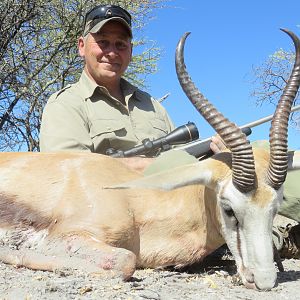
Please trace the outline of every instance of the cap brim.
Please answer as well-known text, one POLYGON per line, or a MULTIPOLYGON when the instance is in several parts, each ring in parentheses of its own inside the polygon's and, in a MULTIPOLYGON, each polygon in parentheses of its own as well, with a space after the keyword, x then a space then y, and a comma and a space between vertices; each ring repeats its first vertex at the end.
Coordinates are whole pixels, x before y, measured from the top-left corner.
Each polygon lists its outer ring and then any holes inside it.
POLYGON ((131 38, 132 38, 132 32, 131 28, 125 20, 119 17, 111 17, 111 18, 103 20, 98 23, 92 28, 87 32, 85 32, 85 36, 88 32, 92 33, 96 33, 100 31, 103 26, 107 23, 111 21, 117 21, 121 23, 125 26, 129 33, 131 38))

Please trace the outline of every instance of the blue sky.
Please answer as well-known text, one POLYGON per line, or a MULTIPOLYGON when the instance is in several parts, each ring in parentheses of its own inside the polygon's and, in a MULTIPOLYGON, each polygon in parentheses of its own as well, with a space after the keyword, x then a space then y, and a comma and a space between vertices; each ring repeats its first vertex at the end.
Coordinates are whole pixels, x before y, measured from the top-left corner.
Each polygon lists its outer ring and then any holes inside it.
MULTIPOLYGON (((162 56, 158 64, 158 72, 148 77, 147 82, 151 94, 155 97, 159 98, 167 93, 171 94, 163 103, 176 125, 180 126, 189 121, 195 122, 200 132, 201 138, 206 138, 214 134, 213 130, 197 112, 182 91, 177 79, 174 64, 174 54, 177 43, 181 35, 189 30, 191 34, 187 40, 185 48, 185 61, 189 72, 193 80, 206 97, 228 118, 239 125, 245 124, 273 113, 275 108, 270 104, 265 104, 259 108, 255 104, 255 99, 249 96, 252 90, 250 81, 251 67, 261 65, 270 55, 280 48, 288 50, 293 49, 290 38, 278 28, 288 28, 300 36, 300 13, 300 0, 288 0, 284 1, 270 0, 232 1, 175 0, 168 3, 169 7, 155 12, 155 17, 146 27, 144 33, 147 38, 156 41, 163 51, 162 56)), ((254 128, 249 140, 268 139, 270 123, 254 128)), ((300 133, 289 126, 289 148, 300 149, 300 133)))

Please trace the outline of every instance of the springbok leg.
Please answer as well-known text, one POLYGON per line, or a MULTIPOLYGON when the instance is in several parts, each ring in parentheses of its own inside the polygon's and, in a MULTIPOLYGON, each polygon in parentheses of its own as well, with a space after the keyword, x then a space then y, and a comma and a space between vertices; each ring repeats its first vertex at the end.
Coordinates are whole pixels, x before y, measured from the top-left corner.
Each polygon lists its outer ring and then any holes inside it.
POLYGON ((60 270, 78 270, 90 274, 95 274, 101 276, 112 278, 117 277, 127 280, 131 277, 135 270, 136 260, 136 256, 132 252, 122 248, 117 248, 109 246, 99 241, 88 239, 84 236, 73 235, 70 237, 65 237, 62 239, 48 240, 42 247, 37 250, 24 249, 18 250, 14 250, 4 246, 0 247, 0 260, 5 263, 20 267, 24 267, 35 270, 53 271, 60 270))

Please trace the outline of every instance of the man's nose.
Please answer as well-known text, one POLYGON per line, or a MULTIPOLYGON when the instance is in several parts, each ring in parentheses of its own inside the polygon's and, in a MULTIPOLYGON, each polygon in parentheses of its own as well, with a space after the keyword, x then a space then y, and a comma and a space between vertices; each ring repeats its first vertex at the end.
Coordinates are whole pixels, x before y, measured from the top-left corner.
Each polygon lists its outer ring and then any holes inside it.
POLYGON ((118 50, 114 44, 110 44, 107 48, 106 50, 106 54, 110 56, 110 57, 114 57, 119 55, 119 54, 118 50))

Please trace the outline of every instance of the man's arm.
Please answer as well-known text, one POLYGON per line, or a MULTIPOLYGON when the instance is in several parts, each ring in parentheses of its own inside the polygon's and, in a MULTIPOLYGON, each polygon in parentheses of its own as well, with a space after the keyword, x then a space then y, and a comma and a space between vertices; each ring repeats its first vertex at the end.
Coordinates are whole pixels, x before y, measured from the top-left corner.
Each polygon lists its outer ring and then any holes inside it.
POLYGON ((89 134, 87 121, 85 121, 83 113, 77 108, 72 106, 68 106, 59 101, 49 101, 43 112, 40 134, 40 151, 44 152, 63 151, 86 151, 93 152, 93 144, 89 134))

